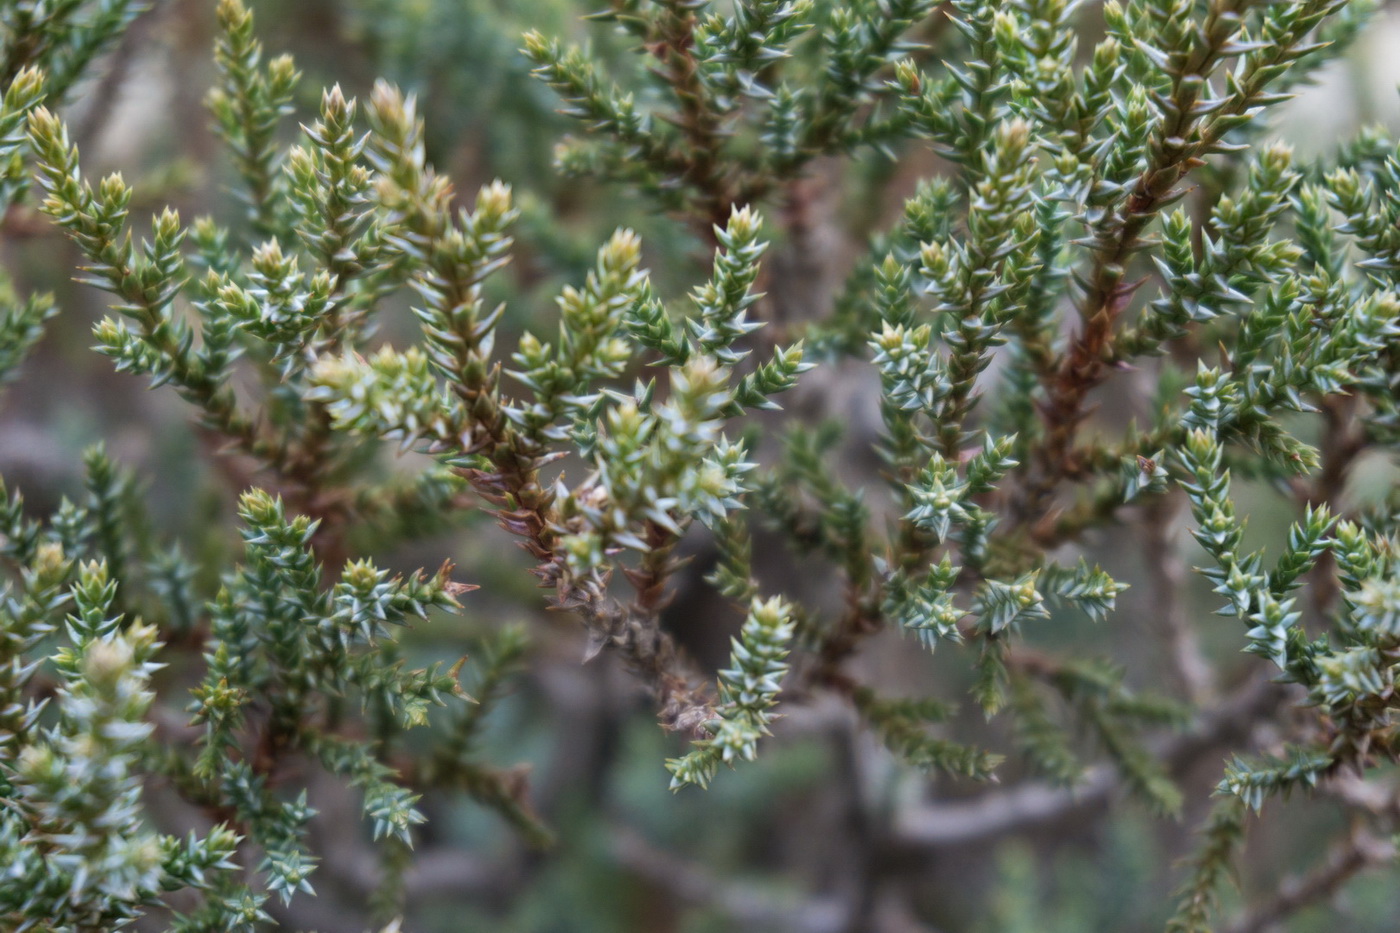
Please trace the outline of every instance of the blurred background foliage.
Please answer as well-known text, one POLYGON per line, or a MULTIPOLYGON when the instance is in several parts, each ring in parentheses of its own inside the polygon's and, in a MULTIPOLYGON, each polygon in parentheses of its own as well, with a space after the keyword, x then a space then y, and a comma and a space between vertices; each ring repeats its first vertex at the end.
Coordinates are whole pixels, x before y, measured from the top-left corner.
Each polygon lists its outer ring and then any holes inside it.
MULTIPOLYGON (((409 931, 552 933, 839 929, 838 900, 867 897, 874 930, 990 933, 1102 933, 1161 929, 1180 877, 1168 868, 1190 850, 1204 792, 1178 823, 1155 820, 1138 806, 1087 806, 1010 835, 987 833, 966 844, 899 846, 878 814, 911 797, 955 802, 982 789, 897 765, 834 699, 793 703, 761 761, 700 791, 671 795, 661 762, 681 749, 607 656, 581 666, 584 633, 568 617, 544 615, 523 555, 483 512, 462 510, 457 525, 383 554, 368 533, 355 544, 382 565, 404 571, 453 559, 470 582, 485 584, 459 616, 436 615, 401 638, 411 664, 480 655, 503 628, 521 624, 531 634, 530 663, 484 726, 482 758, 528 775, 530 799, 556 840, 538 849, 464 796, 430 795, 407 898, 409 931)), ((503 343, 554 314, 550 295, 588 270, 596 245, 619 224, 638 229, 657 288, 670 297, 706 275, 709 248, 693 229, 621 189, 562 177, 552 167, 554 147, 570 126, 519 50, 526 29, 588 41, 603 57, 626 58, 626 39, 584 21, 593 0, 267 0, 251 3, 270 53, 291 52, 306 75, 298 89, 298 118, 306 119, 331 83, 363 98, 380 75, 419 95, 430 159, 466 193, 497 177, 514 184, 523 211, 511 273, 492 284, 509 302, 503 343)), ((3 260, 22 293, 51 289, 62 312, 0 405, 0 472, 40 512, 82 489, 82 450, 98 440, 141 478, 152 525, 216 567, 236 548, 234 498, 172 393, 148 391, 88 348, 107 299, 71 279, 79 257, 57 231, 20 213, 7 218, 3 260)), ((185 215, 236 216, 232 164, 216 144, 202 100, 212 82, 213 4, 199 0, 156 1, 74 99, 68 115, 91 176, 119 169, 136 188, 133 217, 173 204, 185 215)), ((842 279, 869 232, 887 225, 929 162, 915 150, 894 161, 872 154, 814 165, 804 206, 776 205, 774 268, 814 276, 813 294, 842 279)), ((1355 48, 1290 105, 1277 129, 1308 155, 1374 120, 1400 130, 1395 83, 1400 74, 1400 4, 1389 4, 1355 48)), ((311 801, 328 817, 315 825, 328 860, 315 879, 319 895, 280 909, 290 924, 329 932, 365 929, 374 868, 362 851, 364 830, 343 790, 312 782, 311 801)), ((1160 686, 1159 643, 1148 631, 1153 589, 1147 567, 1125 566, 1127 529, 1109 529, 1089 542, 1089 560, 1115 554, 1114 576, 1132 584, 1108 628, 1067 616, 1054 629, 1065 650, 1093 640, 1129 667, 1129 683, 1160 686)), ((1329 833, 1338 818, 1324 806, 1270 808, 1251 829, 1240 885, 1265 892, 1301 868, 1299 835, 1329 833)), ((1400 927, 1400 889, 1391 873, 1360 878, 1339 899, 1297 914, 1289 931, 1392 931, 1400 927)), ((715 558, 698 543, 667 623, 696 657, 715 670, 739 621, 711 597, 690 598, 684 580, 698 580, 715 558)), ((970 677, 957 660, 925 655, 889 632, 859 660, 866 679, 895 694, 970 677)), ((787 407, 812 424, 833 419, 858 438, 877 423, 874 378, 831 369, 830 384, 805 387, 787 407)), ((1240 490, 1251 539, 1282 541, 1290 515, 1268 508, 1268 492, 1240 490)), ((761 539, 756 546, 766 574, 806 576, 819 594, 824 582, 800 554, 766 553, 761 539)), ((1383 464, 1361 464, 1348 494, 1355 501, 1382 498, 1394 478, 1383 464)), ((1213 607, 1202 580, 1181 580, 1187 611, 1204 615, 1213 607)), ((385 340, 414 332, 406 301, 401 314, 385 314, 385 340)), ((1188 787, 1209 788, 1220 772, 1214 760, 1200 773, 1180 776, 1188 787)), ((1205 645, 1213 658, 1233 650, 1238 635, 1221 626, 1218 643, 1205 645)), ((873 460, 844 463, 851 477, 873 476, 873 460)), ((423 462, 408 453, 386 467, 411 473, 423 462)), ((953 732, 986 730, 972 710, 953 732)))

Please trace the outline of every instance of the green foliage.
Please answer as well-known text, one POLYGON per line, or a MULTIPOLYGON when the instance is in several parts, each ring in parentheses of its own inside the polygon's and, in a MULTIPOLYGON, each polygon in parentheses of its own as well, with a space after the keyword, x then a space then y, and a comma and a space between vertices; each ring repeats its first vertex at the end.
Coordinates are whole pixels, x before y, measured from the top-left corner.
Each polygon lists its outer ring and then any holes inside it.
POLYGON ((691 783, 705 788, 712 779, 720 763, 731 764, 737 759, 752 760, 756 757, 758 739, 767 734, 781 679, 788 667, 784 662, 794 628, 787 608, 780 599, 775 598, 766 602, 754 601, 738 638, 734 640, 731 667, 721 672, 720 700, 715 720, 704 725, 713 737, 697 740, 695 749, 684 757, 666 762, 672 776, 673 791, 691 783))
MULTIPOLYGON (((1084 12, 1068 0, 789 0, 615 0, 590 20, 624 37, 629 54, 525 32, 522 52, 580 130, 555 151, 558 170, 668 214, 703 245, 700 265, 618 228, 579 270, 547 269, 556 204, 497 180, 463 199, 433 164, 417 97, 380 81, 362 101, 334 84, 287 146, 301 75, 290 56, 268 57, 242 0, 219 0, 210 111, 235 175, 242 213, 185 223, 172 208, 135 223, 136 192, 119 174, 86 179, 63 106, 76 80, 139 11, 131 2, 1 3, 0 208, 24 205, 32 173, 46 214, 81 254, 82 281, 112 296, 94 337, 116 370, 175 390, 235 488, 241 552, 229 558, 166 541, 140 518, 142 486, 98 446, 85 457, 85 495, 39 520, 0 486, 0 921, 17 930, 102 930, 168 907, 173 930, 256 930, 311 885, 321 861, 306 768, 354 789, 383 873, 372 907, 386 923, 401 913, 425 794, 461 791, 540 848, 554 840, 519 768, 492 765, 483 738, 513 676, 536 663, 522 629, 500 625, 482 642, 469 697, 449 656, 414 667, 409 627, 430 630, 473 589, 441 570, 398 575, 377 564, 365 539, 433 548, 477 506, 522 546, 547 606, 580 619, 588 658, 606 650, 636 680, 680 754, 666 761, 672 790, 715 782, 720 766, 755 760, 790 700, 830 693, 899 761, 951 781, 1018 780, 1022 766, 1060 785, 1120 786, 1159 816, 1186 810, 1193 755, 1231 758, 1171 930, 1207 930, 1251 815, 1278 797, 1324 791, 1400 756, 1393 720, 1400 666, 1400 548, 1395 495, 1368 513, 1347 497, 1348 471, 1364 456, 1393 461, 1400 435, 1400 148, 1379 131, 1315 164, 1258 139, 1270 113, 1362 27, 1369 7, 1341 0, 1253 3, 1134 0, 1102 6, 1103 39, 1080 51, 1084 12), (1119 658, 1131 563, 1097 541, 1131 519, 1162 564, 1182 556, 1160 528, 1175 501, 1188 508, 1197 557, 1243 662, 1200 649, 1195 605, 1135 608, 1175 646, 1167 674, 1119 658), (778 320, 777 300, 810 301, 792 258, 809 247, 812 178, 879 178, 886 156, 928 167, 887 231, 869 234, 824 318, 778 320), (714 544, 712 584, 744 616, 716 682, 691 661, 662 616, 679 587, 685 555, 714 544), (889 629, 912 636, 949 676, 919 685, 968 691, 985 721, 964 723, 938 694, 892 700, 859 659, 889 629), (1271 749, 1221 725, 1240 704, 1211 683, 1259 677, 1293 686, 1278 710, 1237 714, 1280 735, 1271 749), (814 409, 812 382, 865 370, 871 424, 839 424, 814 409), (146 814, 142 784, 159 780, 207 817, 205 831, 177 839, 146 814), (1247 546, 1246 520, 1265 494, 1288 527, 1266 546, 1247 546), (801 563, 799 575, 775 573, 756 535, 775 535, 801 563), (1147 427, 1101 402, 1136 392, 1149 383, 1147 427), (867 452, 883 483, 858 474, 867 452)), ((56 309, 0 277, 0 379, 11 379, 56 309)), ((356 4, 387 46, 440 6, 356 4)), ((509 16, 472 3, 487 48, 509 16)), ((519 591, 493 573, 484 597, 516 599, 519 591)))

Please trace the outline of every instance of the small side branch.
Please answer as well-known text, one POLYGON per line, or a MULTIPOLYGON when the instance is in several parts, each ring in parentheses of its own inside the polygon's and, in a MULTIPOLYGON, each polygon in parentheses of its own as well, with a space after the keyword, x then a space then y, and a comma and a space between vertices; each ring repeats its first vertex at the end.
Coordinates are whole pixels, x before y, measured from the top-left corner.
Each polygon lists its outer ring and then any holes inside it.
POLYGON ((1226 929, 1228 933, 1265 933, 1290 916, 1316 903, 1330 899, 1351 879, 1361 871, 1394 861, 1397 853, 1394 843, 1379 838, 1362 829, 1355 829, 1342 843, 1333 848, 1325 862, 1308 874, 1285 879, 1273 895, 1226 929))

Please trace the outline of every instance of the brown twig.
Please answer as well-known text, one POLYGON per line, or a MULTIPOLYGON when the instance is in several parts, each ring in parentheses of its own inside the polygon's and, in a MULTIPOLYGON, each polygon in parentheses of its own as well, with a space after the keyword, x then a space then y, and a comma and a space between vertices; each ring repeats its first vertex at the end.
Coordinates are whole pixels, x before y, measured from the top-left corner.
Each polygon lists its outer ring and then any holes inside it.
POLYGON ((664 728, 694 737, 705 737, 704 724, 716 717, 708 685, 693 669, 669 634, 660 629, 660 584, 646 583, 646 597, 636 604, 626 605, 608 595, 606 579, 580 579, 569 571, 559 543, 563 521, 553 508, 554 494, 540 486, 537 457, 528 456, 503 434, 500 442, 493 445, 490 455, 498 466, 497 470, 465 469, 460 471, 486 500, 497 506, 498 524, 523 539, 522 546, 539 563, 533 571, 544 588, 554 590, 550 608, 575 612, 582 618, 590 639, 589 658, 605 647, 615 650, 654 696, 660 706, 658 717, 664 728))
MULTIPOLYGON (((1294 495, 1300 502, 1313 505, 1327 504, 1335 514, 1340 513, 1341 500, 1350 471, 1356 460, 1365 451, 1368 440, 1365 427, 1356 420, 1357 396, 1331 396, 1321 400, 1320 407, 1323 418, 1323 433, 1319 447, 1321 458, 1320 470, 1311 484, 1297 483, 1294 487, 1294 495)), ((1341 595, 1340 584, 1335 571, 1336 565, 1332 552, 1329 548, 1321 554, 1309 574, 1308 580, 1314 624, 1322 626, 1341 595)))
POLYGON ((682 178, 698 191, 701 216, 695 225, 703 237, 712 242, 714 226, 723 227, 739 198, 725 172, 725 161, 721 158, 724 135, 719 114, 712 102, 709 90, 701 79, 699 63, 694 54, 695 32, 698 22, 695 12, 682 4, 661 4, 667 11, 657 18, 657 36, 647 49, 661 64, 664 78, 676 95, 679 110, 672 122, 680 129, 688 150, 682 178))
POLYGON ((1129 280, 1128 266, 1133 257, 1151 244, 1142 236, 1161 210, 1179 193, 1178 186, 1191 170, 1200 165, 1213 140, 1211 128, 1198 126, 1205 109, 1196 106, 1208 87, 1206 80, 1224 58, 1226 48, 1241 27, 1233 14, 1238 0, 1217 0, 1198 29, 1200 43, 1174 65, 1166 118, 1156 130, 1150 148, 1153 157, 1121 202, 1107 212, 1091 234, 1093 261, 1078 305, 1082 325, 1045 385, 1046 397, 1040 408, 1046 433, 1033 461, 1035 471, 1018 511, 1020 521, 1032 521, 1041 513, 1063 476, 1064 464, 1069 463, 1081 423, 1089 415, 1085 405, 1088 394, 1108 377, 1117 322, 1136 291, 1147 279, 1129 280))

